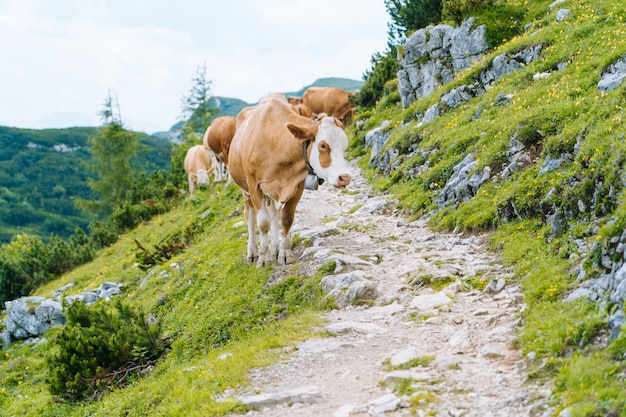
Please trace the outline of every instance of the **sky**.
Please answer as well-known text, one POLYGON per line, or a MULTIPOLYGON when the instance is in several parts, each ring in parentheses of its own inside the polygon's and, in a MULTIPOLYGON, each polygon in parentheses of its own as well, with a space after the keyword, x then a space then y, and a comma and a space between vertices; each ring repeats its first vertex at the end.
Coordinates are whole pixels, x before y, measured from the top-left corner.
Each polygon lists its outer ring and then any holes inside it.
POLYGON ((372 54, 386 51, 388 15, 382 0, 24 0, 0 0, 0 125, 36 129, 102 125, 99 114, 109 93, 117 97, 123 123, 128 129, 150 133, 166 131, 181 118, 181 100, 190 90, 199 68, 205 66, 214 96, 238 98, 253 104, 267 92, 296 91, 320 78, 338 77, 362 80, 365 72, 371 68, 372 54))

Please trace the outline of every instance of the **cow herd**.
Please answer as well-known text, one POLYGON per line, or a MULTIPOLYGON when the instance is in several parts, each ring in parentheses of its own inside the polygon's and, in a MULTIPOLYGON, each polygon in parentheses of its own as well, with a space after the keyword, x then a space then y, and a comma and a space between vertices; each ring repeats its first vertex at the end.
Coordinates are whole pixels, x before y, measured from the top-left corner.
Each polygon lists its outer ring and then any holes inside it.
POLYGON ((348 141, 343 127, 354 114, 355 106, 349 102, 350 93, 335 87, 311 87, 301 97, 288 97, 283 93, 270 93, 261 98, 257 104, 241 110, 237 117, 225 116, 214 119, 204 134, 203 145, 192 146, 186 155, 184 167, 188 177, 190 194, 194 194, 197 184, 208 184, 208 177, 212 172, 215 182, 231 180, 242 190, 248 231, 247 261, 258 266, 265 266, 277 261, 281 264, 289 264, 295 261, 291 248, 290 230, 294 220, 295 210, 305 188, 315 189, 324 181, 337 188, 345 188, 352 179, 344 156, 348 141))

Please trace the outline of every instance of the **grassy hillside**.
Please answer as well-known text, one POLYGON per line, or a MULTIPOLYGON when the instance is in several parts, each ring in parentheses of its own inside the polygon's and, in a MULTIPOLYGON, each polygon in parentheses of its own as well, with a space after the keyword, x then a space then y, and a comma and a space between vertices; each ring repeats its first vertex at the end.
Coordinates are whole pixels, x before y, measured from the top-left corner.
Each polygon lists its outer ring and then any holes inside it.
MULTIPOLYGON (((626 12, 621 1, 567 0, 558 7, 569 8, 572 14, 566 22, 557 22, 549 0, 511 0, 507 5, 526 11, 527 30, 490 53, 447 85, 403 110, 391 82, 389 93, 374 109, 359 112, 357 124, 350 126, 351 148, 375 186, 398 197, 401 209, 409 216, 429 215, 434 229, 489 232, 492 246, 516 272, 512 284, 520 285, 527 304, 517 345, 528 358, 531 377, 553 382, 552 401, 558 413, 567 408, 571 416, 626 415, 625 373, 626 337, 623 332, 609 342, 607 319, 617 305, 563 300, 576 286, 580 267, 590 277, 600 275, 599 250, 626 227, 623 173, 626 151, 624 141, 626 84, 609 93, 598 93, 597 84, 605 67, 626 55, 626 12), (472 81, 499 53, 511 53, 536 44, 544 45, 539 59, 498 81, 489 91, 423 125, 417 119, 447 91, 472 81), (477 159, 475 173, 490 165, 492 175, 467 202, 441 207, 435 202, 453 172, 453 168, 471 152, 477 159), (392 170, 385 174, 369 166, 364 134, 388 119, 388 147, 399 151, 392 170), (531 163, 506 178, 500 176, 514 137, 534 150, 531 163), (567 153, 572 156, 555 169, 539 176, 545 157, 557 158, 567 153), (555 229, 544 214, 546 203, 563 213, 562 225, 555 229), (495 105, 499 96, 513 95, 509 105, 495 105), (545 71, 549 77, 532 77, 545 71)), ((96 260, 39 289, 36 295, 49 296, 62 285, 75 281, 71 294, 107 281, 124 282, 123 299, 144 309, 163 323, 165 334, 172 339, 171 349, 145 378, 135 378, 127 388, 115 388, 95 402, 67 404, 47 392, 45 359, 51 344, 15 345, 3 351, 0 366, 0 408, 5 415, 52 416, 86 416, 218 415, 241 408, 236 404, 218 402, 216 398, 227 389, 245 382, 246 369, 276 360, 281 350, 311 333, 320 307, 319 276, 291 276, 277 287, 265 288, 272 269, 251 267, 244 263, 245 243, 239 192, 234 188, 223 189, 221 185, 185 202, 178 210, 145 223, 100 254, 96 260), (185 251, 162 263, 142 285, 149 273, 136 266, 137 241, 151 249, 172 236, 191 230, 194 237, 185 251), (169 267, 173 261, 183 266, 182 270, 169 267)), ((57 329, 47 339, 53 340, 57 329)))
MULTIPOLYGON (((100 400, 92 403, 65 404, 49 394, 45 381, 47 372, 45 360, 51 348, 48 344, 29 346, 14 345, 2 352, 0 372, 0 405, 3 415, 49 416, 178 415, 199 416, 216 415, 238 408, 236 404, 218 402, 215 397, 226 388, 243 383, 248 368, 277 360, 281 347, 289 346, 311 332, 318 320, 315 315, 321 295, 318 277, 287 277, 281 284, 271 288, 264 287, 272 270, 247 265, 244 258, 246 227, 243 223, 241 193, 234 185, 225 190, 220 185, 214 190, 200 191, 195 198, 187 200, 178 210, 156 218, 124 236, 121 240, 106 250, 94 261, 39 289, 36 294, 48 297, 61 286, 71 282, 76 283, 68 293, 78 293, 107 281, 124 282, 123 299, 150 312, 164 324, 164 334, 173 339, 170 351, 146 378, 136 380, 126 389, 114 389, 100 400), (186 251, 157 267, 151 278, 142 284, 149 272, 137 267, 137 241, 150 250, 169 237, 181 234, 194 229, 195 238, 186 251), (174 271, 169 265, 175 261, 183 268, 174 271)), ((46 335, 51 341, 58 332, 57 328, 46 335)))
MULTIPOLYGON (((533 356, 534 377, 551 379, 555 381, 554 403, 571 410, 572 415, 626 415, 626 393, 624 381, 626 338, 623 332, 608 342, 608 319, 624 301, 589 303, 583 298, 570 302, 563 301, 583 280, 598 277, 605 271, 600 254, 623 232, 626 221, 624 184, 626 117, 626 82, 613 92, 598 92, 598 83, 607 66, 626 57, 626 10, 620 1, 566 1, 553 8, 548 7, 553 1, 508 1, 507 5, 528 9, 522 26, 529 24, 527 30, 486 55, 482 60, 430 95, 419 100, 407 109, 402 109, 395 93, 385 97, 376 109, 359 114, 364 123, 356 132, 352 145, 355 152, 365 157, 360 161, 377 188, 399 196, 403 212, 415 217, 428 214, 433 228, 464 232, 482 231, 492 232, 492 249, 500 252, 506 263, 514 266, 528 306, 519 339, 519 346, 524 353, 533 356), (482 70, 489 67, 494 58, 503 53, 513 54, 528 46, 543 45, 539 59, 499 80, 490 90, 426 124, 420 124, 417 118, 453 88, 474 83, 482 70), (441 206, 437 201, 457 165, 472 152, 478 164, 468 174, 482 173, 488 165, 491 169, 490 178, 467 201, 441 206), (385 149, 394 148, 399 155, 390 164, 393 168, 387 174, 374 169, 367 164, 369 153, 363 146, 365 133, 386 120, 391 122, 385 130, 391 135, 385 149), (519 141, 530 151, 530 161, 523 168, 507 177, 501 175, 509 160, 511 147, 519 141), (546 159, 563 159, 556 169, 539 173, 546 159), (556 20, 557 9, 568 8, 572 14, 562 23, 556 20), (502 96, 512 96, 509 105, 498 105, 502 96)), ((622 255, 609 252, 617 263, 622 255)))
MULTIPOLYGON (((48 239, 52 233, 65 239, 74 232, 76 227, 86 227, 90 219, 75 207, 71 197, 95 198, 87 184, 87 177, 91 175, 84 166, 84 162, 89 160, 90 152, 87 144, 88 138, 97 132, 97 128, 81 127, 62 129, 44 129, 40 130, 0 127, 0 243, 8 243, 16 233, 27 233, 48 239)), ((171 144, 156 138, 141 134, 141 151, 132 163, 138 171, 148 173, 158 169, 170 170, 169 152, 171 144)))

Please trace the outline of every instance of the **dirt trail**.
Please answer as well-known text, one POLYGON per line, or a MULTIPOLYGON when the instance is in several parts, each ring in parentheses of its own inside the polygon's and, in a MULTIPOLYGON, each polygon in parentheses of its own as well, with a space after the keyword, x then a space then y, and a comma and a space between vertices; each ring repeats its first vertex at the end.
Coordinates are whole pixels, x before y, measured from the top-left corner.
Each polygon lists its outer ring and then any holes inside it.
POLYGON ((393 215, 394 204, 383 196, 374 196, 357 168, 353 168, 355 177, 347 193, 323 186, 316 191, 306 191, 298 207, 293 233, 313 240, 314 245, 300 254, 301 267, 312 271, 334 259, 342 270, 337 272, 360 277, 378 292, 372 307, 350 305, 328 312, 326 328, 332 336, 307 341, 292 352, 288 352, 282 362, 253 372, 251 386, 242 391, 228 393, 257 408, 245 416, 265 417, 292 416, 320 417, 433 415, 440 416, 547 416, 554 412, 547 405, 548 390, 527 379, 524 359, 512 345, 519 322, 519 313, 523 306, 523 297, 516 286, 509 284, 511 275, 492 254, 484 250, 484 242, 477 236, 466 237, 431 232, 421 221, 409 222, 393 215), (473 290, 468 284, 468 279, 490 283, 484 291, 473 290), (440 292, 421 282, 439 280, 449 282, 440 292))

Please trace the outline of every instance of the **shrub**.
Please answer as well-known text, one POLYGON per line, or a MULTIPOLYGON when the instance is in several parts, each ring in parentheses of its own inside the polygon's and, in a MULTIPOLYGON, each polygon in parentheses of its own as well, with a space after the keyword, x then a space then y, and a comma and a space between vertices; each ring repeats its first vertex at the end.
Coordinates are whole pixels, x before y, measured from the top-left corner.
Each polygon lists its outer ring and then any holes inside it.
POLYGON ((166 345, 160 340, 161 332, 160 324, 149 324, 143 311, 136 311, 119 300, 112 305, 101 303, 91 307, 79 301, 65 306, 64 311, 67 321, 61 332, 55 337, 53 353, 46 358, 49 370, 47 380, 51 392, 72 400, 90 399, 103 394, 113 386, 120 386, 127 382, 129 376, 150 366, 164 352, 166 345))
POLYGON ((364 76, 365 82, 362 88, 356 95, 356 101, 358 105, 366 107, 371 107, 375 106, 377 101, 383 97, 385 86, 387 82, 396 78, 398 69, 398 65, 395 48, 391 48, 384 54, 378 53, 374 54, 371 59, 372 65, 372 69, 367 71, 364 76))

